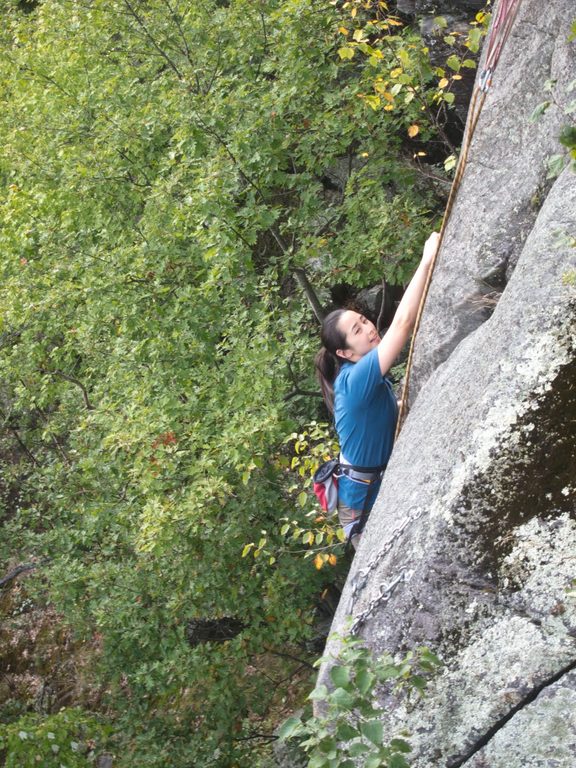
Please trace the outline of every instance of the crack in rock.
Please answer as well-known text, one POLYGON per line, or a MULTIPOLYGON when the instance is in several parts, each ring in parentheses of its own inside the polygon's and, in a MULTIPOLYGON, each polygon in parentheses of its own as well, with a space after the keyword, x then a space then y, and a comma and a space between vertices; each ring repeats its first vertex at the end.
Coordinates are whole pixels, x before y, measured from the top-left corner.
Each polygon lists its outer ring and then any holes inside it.
MULTIPOLYGON (((556 674, 546 679, 539 685, 533 688, 527 696, 526 696, 505 715, 501 718, 489 729, 461 756, 449 758, 446 764, 446 768, 462 768, 469 764, 469 761, 491 742, 494 738, 516 715, 524 710, 532 703, 545 691, 561 680, 571 672, 576 669, 576 659, 564 667, 556 674)), ((475 765, 469 768, 478 768, 485 763, 477 764, 475 761, 475 765)))

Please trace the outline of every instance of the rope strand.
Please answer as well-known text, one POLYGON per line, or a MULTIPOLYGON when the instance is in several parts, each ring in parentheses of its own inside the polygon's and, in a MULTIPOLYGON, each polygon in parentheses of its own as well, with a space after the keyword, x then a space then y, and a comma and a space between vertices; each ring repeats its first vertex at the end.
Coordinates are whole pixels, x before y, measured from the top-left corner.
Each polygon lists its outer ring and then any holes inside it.
POLYGON ((409 394, 409 382, 413 361, 416 336, 419 329, 426 301, 445 232, 464 173, 470 146, 491 82, 491 76, 498 62, 501 52, 513 25, 521 0, 500 0, 489 38, 484 68, 474 89, 469 110, 469 118, 461 152, 443 218, 437 250, 428 273, 416 318, 411 340, 401 401, 395 436, 397 440, 407 414, 409 394))

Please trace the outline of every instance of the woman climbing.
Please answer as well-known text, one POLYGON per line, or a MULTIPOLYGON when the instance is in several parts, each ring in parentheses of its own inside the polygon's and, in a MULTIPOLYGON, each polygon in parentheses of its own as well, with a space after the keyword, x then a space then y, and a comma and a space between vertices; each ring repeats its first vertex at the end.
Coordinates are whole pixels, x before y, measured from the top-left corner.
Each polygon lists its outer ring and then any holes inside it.
POLYGON ((381 339, 373 323, 355 311, 344 309, 333 310, 324 320, 321 335, 323 345, 316 357, 316 366, 323 396, 328 408, 333 412, 341 451, 338 487, 338 511, 339 519, 348 540, 356 548, 367 517, 378 493, 383 473, 392 450, 398 411, 396 398, 387 374, 410 335, 413 328, 429 269, 439 244, 439 233, 433 233, 425 243, 422 259, 400 302, 391 325, 381 339))

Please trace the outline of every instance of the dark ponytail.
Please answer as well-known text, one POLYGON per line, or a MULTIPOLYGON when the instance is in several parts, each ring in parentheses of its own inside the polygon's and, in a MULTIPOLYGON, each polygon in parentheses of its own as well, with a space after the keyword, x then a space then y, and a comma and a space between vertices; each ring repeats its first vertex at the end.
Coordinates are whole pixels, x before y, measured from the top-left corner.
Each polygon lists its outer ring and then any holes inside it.
POLYGON ((333 385, 341 366, 342 360, 336 353, 336 349, 346 349, 346 336, 338 327, 338 323, 345 309, 337 309, 329 314, 323 321, 321 335, 322 347, 316 355, 315 364, 323 398, 330 411, 334 411, 334 394, 333 385))

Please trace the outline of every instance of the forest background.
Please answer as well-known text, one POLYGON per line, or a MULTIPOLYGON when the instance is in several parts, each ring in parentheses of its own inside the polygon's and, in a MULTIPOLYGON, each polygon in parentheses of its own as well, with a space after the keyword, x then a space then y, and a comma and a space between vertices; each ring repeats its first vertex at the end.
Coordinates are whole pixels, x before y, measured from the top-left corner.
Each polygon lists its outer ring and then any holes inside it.
POLYGON ((120 767, 266 765, 277 724, 305 698, 310 686, 319 597, 348 567, 336 527, 318 515, 309 490, 310 471, 334 446, 312 373, 320 313, 332 303, 335 286, 345 284, 350 295, 374 283, 405 284, 443 207, 461 125, 446 122, 459 79, 471 72, 488 16, 480 13, 465 34, 451 33, 444 18, 436 19, 433 34, 449 49, 442 65, 434 64, 417 28, 383 2, 308 0, 48 0, 30 3, 1 0, 0 110, 0 382, 2 528, 0 558, 9 577, 2 585, 2 662, 0 748, 6 765, 84 766, 106 750, 120 767), (240 619, 242 630, 226 642, 193 643, 190 634, 195 621, 240 619), (26 580, 15 578, 23 563, 26 580))

